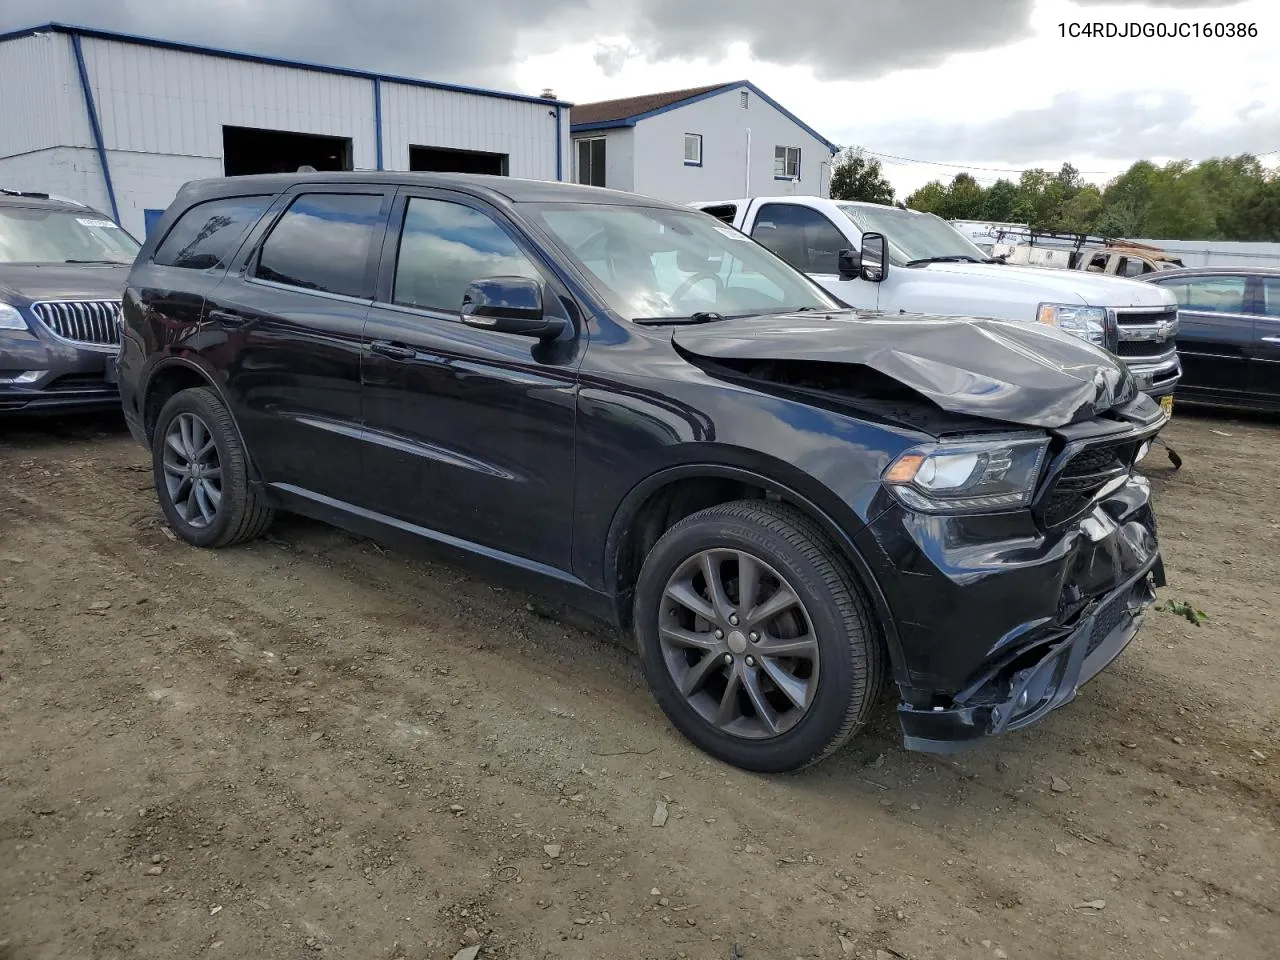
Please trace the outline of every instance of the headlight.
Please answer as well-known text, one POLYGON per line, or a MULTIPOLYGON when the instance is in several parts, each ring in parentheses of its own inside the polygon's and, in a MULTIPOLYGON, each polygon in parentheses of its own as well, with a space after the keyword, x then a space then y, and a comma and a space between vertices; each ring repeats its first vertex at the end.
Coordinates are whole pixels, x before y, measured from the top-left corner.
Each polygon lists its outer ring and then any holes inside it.
POLYGON ((1105 308, 1063 304, 1040 304, 1037 314, 1038 322, 1061 330, 1100 346, 1105 345, 1105 322, 1108 314, 1105 308))
POLYGON ((1017 509, 1028 505, 1035 491, 1049 443, 1045 436, 1023 436, 989 437, 978 441, 944 442, 919 446, 900 455, 882 475, 888 488, 906 507, 925 512, 984 512, 1017 509))
POLYGON ((30 328, 18 310, 11 305, 6 303, 0 302, 0 329, 9 330, 19 330, 26 331, 30 328))

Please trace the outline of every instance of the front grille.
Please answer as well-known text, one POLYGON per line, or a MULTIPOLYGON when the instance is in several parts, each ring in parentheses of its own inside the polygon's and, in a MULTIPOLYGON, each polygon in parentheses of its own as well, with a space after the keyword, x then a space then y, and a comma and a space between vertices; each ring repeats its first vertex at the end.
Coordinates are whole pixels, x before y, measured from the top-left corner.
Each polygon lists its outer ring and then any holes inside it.
POLYGON ((65 375, 57 378, 45 387, 45 391, 50 392, 57 392, 61 391, 74 392, 106 390, 110 385, 104 373, 96 373, 88 374, 82 373, 65 375))
POLYGON ((38 318, 57 336, 75 343, 96 346, 117 346, 120 342, 120 334, 117 322, 121 307, 120 300, 61 300, 37 302, 31 306, 38 318))
POLYGON ((1163 322, 1172 322, 1178 318, 1178 307, 1157 307, 1155 308, 1116 308, 1116 316, 1117 322, 1120 327, 1151 325, 1163 322))
POLYGON ((1171 359, 1175 355, 1172 339, 1161 342, 1152 340, 1140 341, 1118 341, 1116 352, 1121 358, 1143 360, 1152 362, 1166 358, 1171 359))
POLYGON ((1065 524, 1085 513, 1098 495, 1106 486, 1119 478, 1129 476, 1141 441, 1126 440, 1087 447, 1075 454, 1060 471, 1040 499, 1037 511, 1044 525, 1051 528, 1065 524))

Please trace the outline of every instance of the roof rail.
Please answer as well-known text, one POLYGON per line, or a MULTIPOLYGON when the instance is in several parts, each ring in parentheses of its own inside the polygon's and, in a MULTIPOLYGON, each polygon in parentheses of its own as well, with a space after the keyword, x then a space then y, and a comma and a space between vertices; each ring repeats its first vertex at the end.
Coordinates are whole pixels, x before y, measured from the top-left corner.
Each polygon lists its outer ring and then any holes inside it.
POLYGON ((88 205, 78 200, 59 195, 35 191, 26 191, 3 187, 0 187, 0 195, 22 197, 33 199, 47 200, 66 203, 80 207, 88 208, 88 205))

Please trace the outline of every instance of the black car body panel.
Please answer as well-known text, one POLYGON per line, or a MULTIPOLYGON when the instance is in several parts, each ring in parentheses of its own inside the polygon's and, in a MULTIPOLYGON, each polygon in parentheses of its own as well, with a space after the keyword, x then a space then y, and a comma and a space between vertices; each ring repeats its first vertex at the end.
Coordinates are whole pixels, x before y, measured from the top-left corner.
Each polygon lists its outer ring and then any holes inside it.
POLYGON ((1280 269, 1242 266, 1184 268, 1145 275, 1141 280, 1166 286, 1174 291, 1180 302, 1180 325, 1176 348, 1183 359, 1184 375, 1177 388, 1178 399, 1197 403, 1280 412, 1280 269))
MULTIPOLYGON (((45 414, 119 408, 119 397, 112 360, 118 349, 119 338, 117 322, 121 297, 129 272, 129 264, 29 262, 0 262, 0 303, 16 310, 25 322, 25 330, 0 329, 0 413, 45 414)), ((89 208, 33 195, 16 196, 0 193, 0 207, 67 213, 104 221, 107 217, 89 208)))
POLYGON ((839 549, 876 609, 902 695, 903 727, 911 746, 929 750, 1001 730, 1026 718, 993 718, 993 706, 1020 695, 1028 662, 1067 657, 1072 663, 1038 686, 1037 716, 1066 701, 1120 635, 1127 641, 1145 603, 1127 604, 1105 644, 1084 655, 1090 622, 1159 575, 1159 555, 1145 483, 1131 469, 1166 419, 1151 399, 1136 393, 1123 365, 1078 339, 1000 323, 931 320, 871 321, 843 312, 765 316, 687 326, 637 325, 612 312, 585 274, 524 206, 552 202, 686 208, 594 188, 486 177, 413 174, 333 174, 210 181, 186 186, 138 257, 126 293, 120 388, 126 417, 137 439, 149 444, 157 397, 174 385, 206 385, 225 399, 247 443, 257 484, 281 505, 408 548, 429 545, 627 627, 636 556, 656 535, 646 524, 708 506, 727 491, 779 498, 801 508, 839 549), (332 189, 343 186, 385 189, 392 200, 367 279, 367 298, 269 287, 251 276, 258 247, 284 207, 280 200, 242 238, 222 271, 175 270, 150 263, 158 239, 195 202, 250 193, 332 189), (546 300, 569 321, 566 335, 550 342, 477 329, 446 313, 393 305, 389 293, 406 197, 444 195, 493 217, 546 276, 546 300), (1011 430, 1048 437, 1050 455, 1032 509, 942 517, 909 511, 887 491, 881 475, 902 453, 945 436, 1006 434, 1011 430), (1099 455, 1119 481, 1103 492, 1076 465, 1099 455), (780 363, 831 365, 814 383, 769 366, 780 363))

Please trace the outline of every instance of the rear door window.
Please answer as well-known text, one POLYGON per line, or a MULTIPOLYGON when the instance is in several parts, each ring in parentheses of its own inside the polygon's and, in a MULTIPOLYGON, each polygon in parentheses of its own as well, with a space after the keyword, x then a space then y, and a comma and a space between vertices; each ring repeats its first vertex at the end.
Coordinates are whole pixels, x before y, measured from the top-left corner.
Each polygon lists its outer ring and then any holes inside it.
POLYGON ((257 278, 304 289, 365 299, 371 298, 370 252, 385 215, 383 209, 384 196, 379 193, 306 193, 297 196, 268 235, 262 246, 255 272, 257 278))
POLYGON ((1280 277, 1262 277, 1261 282, 1261 311, 1262 315, 1273 318, 1280 318, 1280 277))
POLYGON ((248 231, 262 217, 274 198, 268 194, 215 199, 197 204, 184 212, 159 246, 153 257, 153 264, 199 270, 226 267, 248 231))
POLYGON ((1203 276, 1163 284, 1172 290, 1180 306, 1187 311, 1206 313, 1244 313, 1247 283, 1244 276, 1203 276))

